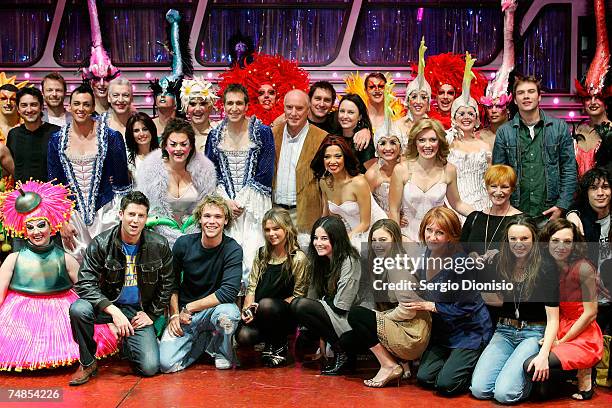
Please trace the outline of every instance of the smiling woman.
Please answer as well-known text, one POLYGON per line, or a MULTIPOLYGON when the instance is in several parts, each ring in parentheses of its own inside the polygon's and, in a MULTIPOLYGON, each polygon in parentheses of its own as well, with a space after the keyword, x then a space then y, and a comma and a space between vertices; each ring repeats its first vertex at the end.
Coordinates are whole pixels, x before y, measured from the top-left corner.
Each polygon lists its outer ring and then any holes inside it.
POLYGON ((151 206, 148 226, 154 227, 157 232, 165 236, 172 247, 178 237, 187 233, 196 232, 199 228, 197 221, 190 215, 196 205, 204 196, 214 192, 216 180, 213 164, 203 154, 196 151, 195 146, 195 133, 188 121, 176 118, 170 120, 166 126, 162 135, 161 148, 152 152, 146 156, 136 176, 136 188, 141 191, 149 198, 151 206))

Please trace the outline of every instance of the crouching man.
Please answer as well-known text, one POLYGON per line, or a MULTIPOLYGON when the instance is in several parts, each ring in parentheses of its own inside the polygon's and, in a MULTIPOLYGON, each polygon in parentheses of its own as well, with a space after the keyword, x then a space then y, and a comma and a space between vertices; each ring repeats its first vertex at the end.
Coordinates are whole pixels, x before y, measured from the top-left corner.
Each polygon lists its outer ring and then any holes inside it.
POLYGON ((121 352, 132 364, 135 372, 144 376, 151 376, 159 372, 159 349, 153 323, 163 313, 169 302, 175 279, 172 269, 172 253, 166 239, 157 233, 144 229, 150 202, 142 192, 132 191, 122 198, 119 211, 120 224, 96 236, 87 248, 74 289, 80 298, 70 306, 70 318, 74 339, 79 344, 80 366, 70 381, 70 385, 80 385, 85 383, 98 372, 95 358, 94 323, 113 323, 121 339, 121 352))
POLYGON ((202 232, 183 236, 178 239, 173 248, 173 269, 176 276, 176 289, 171 296, 169 324, 164 333, 160 345, 160 355, 161 371, 166 373, 180 371, 192 364, 205 352, 214 358, 216 369, 229 369, 237 362, 232 343, 232 336, 240 319, 240 313, 235 301, 240 288, 243 255, 241 246, 232 238, 225 235, 223 230, 231 224, 231 211, 222 197, 214 195, 208 195, 200 202, 194 211, 194 216, 200 223, 202 232))

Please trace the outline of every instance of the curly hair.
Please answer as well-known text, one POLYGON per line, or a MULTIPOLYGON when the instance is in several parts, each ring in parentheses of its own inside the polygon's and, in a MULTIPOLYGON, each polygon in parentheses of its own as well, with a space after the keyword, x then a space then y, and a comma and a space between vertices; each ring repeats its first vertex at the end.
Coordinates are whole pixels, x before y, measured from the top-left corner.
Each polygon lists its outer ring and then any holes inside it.
POLYGON ((446 133, 442 125, 437 120, 425 118, 423 118, 410 129, 408 144, 405 155, 406 159, 413 160, 417 159, 418 155, 418 150, 416 145, 418 137, 423 133, 430 130, 434 132, 438 140, 438 149, 436 157, 443 165, 447 165, 447 158, 450 152, 449 146, 446 137, 446 133))
POLYGON ((342 151, 344 159, 344 166, 348 174, 353 177, 359 174, 359 162, 358 160, 352 151, 350 146, 345 137, 329 133, 321 143, 311 162, 310 166, 316 178, 319 179, 324 178, 326 171, 324 164, 324 160, 327 148, 331 146, 338 146, 342 151))

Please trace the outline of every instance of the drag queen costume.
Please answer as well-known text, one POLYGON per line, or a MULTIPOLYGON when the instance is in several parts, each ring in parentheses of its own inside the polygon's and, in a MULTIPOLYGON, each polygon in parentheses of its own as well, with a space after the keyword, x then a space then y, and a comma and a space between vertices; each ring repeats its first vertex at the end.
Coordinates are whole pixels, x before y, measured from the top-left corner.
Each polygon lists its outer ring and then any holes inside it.
MULTIPOLYGON (((609 71, 610 54, 605 14, 605 2, 595 2, 596 38, 596 48, 594 57, 585 76, 582 81, 575 80, 576 95, 581 101, 595 97, 603 101, 605 105, 604 110, 610 107, 612 103, 612 77, 609 71)), ((578 176, 580 177, 587 171, 597 166, 602 167, 608 166, 612 158, 612 124, 607 117, 599 124, 595 124, 590 121, 580 124, 574 136, 576 140, 583 139, 585 143, 594 146, 590 149, 586 150, 579 146, 578 142, 575 142, 575 154, 578 167, 578 176)))
POLYGON ((244 288, 247 284, 251 267, 258 248, 265 244, 261 226, 264 214, 272 207, 271 195, 274 172, 275 148, 272 130, 254 116, 246 119, 248 123, 249 146, 244 150, 231 151, 223 149, 223 143, 228 133, 227 127, 228 119, 224 119, 219 125, 210 132, 206 147, 206 155, 213 163, 216 169, 217 181, 217 192, 227 200, 233 200, 245 210, 238 218, 234 219, 231 227, 226 231, 227 235, 235 239, 243 248, 243 272, 242 283, 244 288))
POLYGON ((69 139, 71 124, 68 124, 50 137, 48 152, 48 166, 49 180, 55 180, 59 183, 71 186, 76 207, 72 215, 70 222, 77 230, 75 251, 67 251, 79 261, 83 258, 84 251, 94 237, 116 225, 120 198, 131 190, 131 185, 128 168, 125 144, 121 134, 109 128, 103 120, 97 120, 94 128, 97 142, 97 152, 93 154, 77 155, 69 150, 69 139))
MULTIPOLYGON (((384 105, 385 119, 390 118, 393 122, 403 117, 407 113, 400 99, 395 94, 394 90, 395 84, 392 77, 389 73, 385 73, 386 82, 384 92, 384 105)), ((365 85, 365 76, 363 77, 357 72, 348 75, 344 80, 346 85, 344 93, 347 94, 356 94, 361 97, 365 104, 369 107, 369 99, 365 85)), ((356 128, 355 132, 361 130, 361 128, 356 128)), ((373 132, 376 132, 376 128, 373 127, 373 132)))
POLYGON ((137 189, 147 196, 150 202, 149 217, 146 225, 152 228, 167 239, 171 248, 180 236, 187 234, 199 232, 200 228, 199 220, 193 218, 192 213, 197 204, 207 195, 215 192, 216 178, 214 166, 202 153, 195 152, 186 166, 186 171, 191 175, 192 185, 178 198, 172 197, 168 191, 169 174, 160 148, 146 156, 137 175, 136 183, 137 189))
MULTIPOLYGON (((69 218, 74 204, 68 199, 69 192, 62 186, 32 181, 28 181, 9 193, 4 193, 0 198, 4 226, 11 234, 21 237, 28 235, 41 237, 47 244, 36 244, 29 240, 19 252, 10 254, 0 269, 0 320, 3 325, 0 335, 0 370, 32 370, 73 364, 79 357, 78 344, 73 340, 69 316, 69 307, 78 297, 71 288, 79 267, 76 260, 50 241, 50 235, 55 234, 69 218)), ((108 325, 96 325, 94 338, 97 344, 96 357, 100 358, 116 352, 116 338, 108 325)))
MULTIPOLYGON (((472 206, 477 211, 483 211, 490 208, 491 204, 484 182, 484 174, 488 168, 491 161, 492 154, 490 150, 483 149, 473 152, 464 151, 451 146, 455 140, 462 140, 464 136, 463 132, 458 126, 455 116, 460 107, 472 108, 475 112, 476 127, 479 127, 479 107, 475 99, 470 96, 470 86, 473 76, 471 70, 475 60, 466 52, 465 68, 462 94, 454 100, 451 109, 452 126, 446 133, 447 144, 451 147, 447 160, 457 168, 457 185, 462 201, 472 206)), ((463 222, 465 218, 460 216, 463 222)))
POLYGON ((306 71, 298 67, 297 63, 287 60, 281 56, 254 53, 249 64, 250 56, 241 57, 244 67, 237 63, 230 69, 220 75, 219 92, 221 96, 228 85, 234 83, 242 84, 248 91, 249 102, 247 116, 255 116, 265 125, 271 126, 275 119, 284 114, 284 98, 287 92, 296 89, 302 90, 307 93, 309 89, 309 76, 306 71), (275 90, 275 102, 271 105, 263 105, 258 102, 259 90, 264 85, 268 85, 275 90))
MULTIPOLYGON (((428 57, 426 61, 425 78, 432 88, 432 98, 437 98, 440 88, 444 85, 449 85, 454 88, 456 96, 462 92, 462 80, 464 71, 465 63, 463 55, 450 53, 445 53, 428 57)), ((471 70, 474 76, 470 86, 470 94, 478 99, 483 95, 488 82, 486 78, 483 74, 476 70, 471 70)), ((429 113, 429 117, 437 120, 442 123, 445 129, 450 129, 451 125, 451 111, 444 112, 439 109, 437 105, 432 105, 429 113)))
MULTIPOLYGON (((424 36, 419 47, 419 53, 418 66, 412 66, 412 70, 417 72, 417 76, 407 85, 404 103, 408 110, 405 116, 395 121, 395 124, 406 139, 406 143, 403 144, 404 148, 407 146, 407 140, 411 129, 417 120, 428 117, 428 113, 430 109, 430 105, 432 92, 431 87, 425 78, 424 74, 425 70, 425 53, 426 49, 424 36), (420 117, 415 117, 413 110, 415 105, 421 105, 422 112, 420 117)), ((402 149, 402 154, 405 152, 402 149)))
MULTIPOLYGON (((196 76, 192 79, 183 79, 181 88, 180 89, 180 113, 187 114, 187 108, 191 100, 200 98, 207 105, 209 104, 213 106, 220 98, 215 92, 212 83, 200 76, 196 76)), ((209 119, 210 126, 203 132, 201 134, 194 126, 196 148, 197 152, 204 153, 207 139, 211 130, 220 123, 209 119)))

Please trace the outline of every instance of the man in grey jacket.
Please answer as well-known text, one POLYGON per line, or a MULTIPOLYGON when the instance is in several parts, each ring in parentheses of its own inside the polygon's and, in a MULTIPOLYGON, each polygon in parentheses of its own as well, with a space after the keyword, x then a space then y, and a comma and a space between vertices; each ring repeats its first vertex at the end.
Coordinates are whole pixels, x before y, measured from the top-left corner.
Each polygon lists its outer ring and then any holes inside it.
POLYGON ((514 99, 519 111, 512 120, 504 124, 497 130, 493 154, 493 164, 504 164, 513 167, 518 177, 518 183, 511 199, 512 204, 531 217, 543 216, 552 219, 562 216, 571 204, 577 181, 577 173, 573 141, 566 123, 562 120, 549 117, 538 107, 541 97, 539 80, 532 76, 517 76, 513 90, 514 99))

